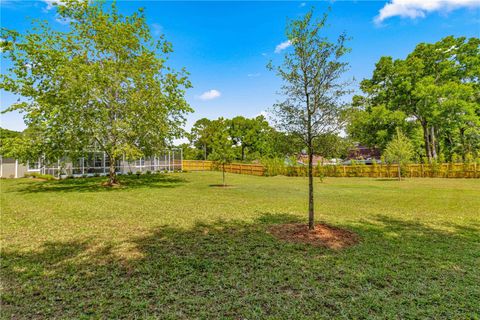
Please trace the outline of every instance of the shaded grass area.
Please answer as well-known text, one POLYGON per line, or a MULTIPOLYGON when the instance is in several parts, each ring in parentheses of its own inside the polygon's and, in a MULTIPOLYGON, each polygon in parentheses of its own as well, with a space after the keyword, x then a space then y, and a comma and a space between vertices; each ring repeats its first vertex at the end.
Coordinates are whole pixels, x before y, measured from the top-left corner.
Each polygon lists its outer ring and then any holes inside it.
MULTIPOLYGON (((304 221, 306 217, 306 180, 302 178, 229 176, 232 189, 217 189, 208 187, 221 177, 216 173, 191 173, 159 177, 142 177, 135 187, 118 190, 92 192, 89 187, 73 190, 50 190, 64 185, 53 182, 2 181, 2 318, 98 317, 111 318, 235 318, 474 318, 479 316, 480 284, 480 205, 478 184, 464 180, 444 180, 376 181, 372 179, 327 179, 324 184, 317 183, 317 209, 320 219, 358 233, 362 239, 359 245, 340 251, 280 241, 265 231, 274 224, 304 221), (150 188, 151 184, 173 186, 168 188, 150 188)), ((91 179, 83 184, 99 185, 102 179, 91 179)))
POLYGON ((133 175, 124 175, 118 176, 119 185, 114 187, 107 187, 101 183, 106 179, 101 177, 91 178, 82 178, 59 180, 42 181, 36 180, 28 181, 29 179, 22 181, 23 185, 15 190, 15 192, 24 192, 28 193, 45 192, 103 192, 115 190, 131 190, 137 188, 172 188, 180 184, 185 183, 185 180, 177 176, 172 176, 161 174, 150 174, 141 176, 133 175), (30 183, 33 181, 38 183, 30 183))

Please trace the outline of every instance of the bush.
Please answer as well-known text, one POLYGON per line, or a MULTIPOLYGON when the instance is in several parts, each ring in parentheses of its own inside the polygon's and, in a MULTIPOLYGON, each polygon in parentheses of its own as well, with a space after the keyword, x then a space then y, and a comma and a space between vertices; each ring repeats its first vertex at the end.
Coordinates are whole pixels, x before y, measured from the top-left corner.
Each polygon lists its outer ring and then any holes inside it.
POLYGON ((265 169, 264 174, 265 176, 269 176, 284 175, 286 172, 286 167, 285 162, 283 159, 279 158, 274 158, 270 159, 266 158, 261 160, 261 162, 265 169))

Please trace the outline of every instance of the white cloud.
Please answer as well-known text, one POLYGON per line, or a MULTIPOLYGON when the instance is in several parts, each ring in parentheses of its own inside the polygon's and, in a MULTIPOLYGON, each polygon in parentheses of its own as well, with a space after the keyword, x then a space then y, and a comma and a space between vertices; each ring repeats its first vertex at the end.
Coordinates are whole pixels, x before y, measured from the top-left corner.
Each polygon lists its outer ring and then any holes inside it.
POLYGON ((392 0, 380 10, 378 15, 374 19, 375 23, 379 24, 385 20, 392 17, 397 16, 404 18, 408 18, 412 19, 425 17, 427 13, 436 11, 443 12, 448 12, 460 8, 467 8, 480 7, 480 1, 476 0, 392 0))
POLYGON ((277 45, 274 52, 277 53, 279 53, 287 48, 291 46, 291 44, 292 44, 290 40, 286 40, 288 41, 285 41, 277 45))
POLYGON ((250 73, 246 75, 249 77, 258 77, 262 74, 258 73, 250 73))
POLYGON ((203 93, 199 96, 197 97, 198 99, 206 101, 207 100, 212 100, 217 98, 221 96, 221 95, 220 91, 213 89, 212 89, 203 93))

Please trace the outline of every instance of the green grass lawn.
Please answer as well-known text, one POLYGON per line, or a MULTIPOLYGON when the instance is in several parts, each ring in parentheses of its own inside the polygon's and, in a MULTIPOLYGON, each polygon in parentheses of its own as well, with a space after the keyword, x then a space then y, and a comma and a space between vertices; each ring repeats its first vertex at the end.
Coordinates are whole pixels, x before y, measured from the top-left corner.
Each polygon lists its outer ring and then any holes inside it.
POLYGON ((358 245, 338 251, 303 244, 282 242, 265 232, 272 224, 307 220, 307 179, 291 177, 262 177, 228 174, 227 181, 234 188, 224 189, 209 186, 221 182, 221 172, 173 174, 164 176, 122 177, 126 187, 117 189, 100 188, 101 178, 44 182, 25 179, 1 181, 1 251, 2 318, 168 318, 172 319, 213 318, 251 319, 258 318, 347 318, 408 318, 479 319, 480 313, 480 180, 420 179, 401 181, 361 178, 327 178, 324 183, 316 180, 315 189, 317 220, 356 232, 362 239, 358 245))

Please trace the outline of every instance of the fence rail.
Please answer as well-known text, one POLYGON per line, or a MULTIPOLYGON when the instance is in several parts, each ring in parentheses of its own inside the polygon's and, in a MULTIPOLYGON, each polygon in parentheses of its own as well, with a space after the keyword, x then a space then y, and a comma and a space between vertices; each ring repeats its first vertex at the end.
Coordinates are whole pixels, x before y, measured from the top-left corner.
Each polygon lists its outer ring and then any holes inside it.
MULTIPOLYGON (((225 171, 230 173, 247 174, 260 176, 264 176, 265 168, 263 165, 257 164, 229 163, 231 164, 225 164, 225 171)), ((182 166, 184 171, 201 171, 222 170, 221 165, 211 161, 184 160, 182 166)))
MULTIPOLYGON (((450 178, 480 178, 480 166, 476 163, 465 164, 463 163, 446 163, 442 164, 411 164, 402 169, 402 175, 406 177, 427 177, 450 178)), ((336 165, 314 166, 314 176, 337 177, 363 177, 386 178, 393 178, 398 177, 398 165, 361 165, 336 165)), ((226 172, 262 176, 273 175, 271 172, 288 176, 307 176, 307 166, 284 166, 281 168, 276 167, 274 171, 267 166, 256 164, 230 163, 225 165, 226 172)), ((212 161, 183 160, 183 170, 188 171, 202 171, 221 170, 221 166, 212 161)))

